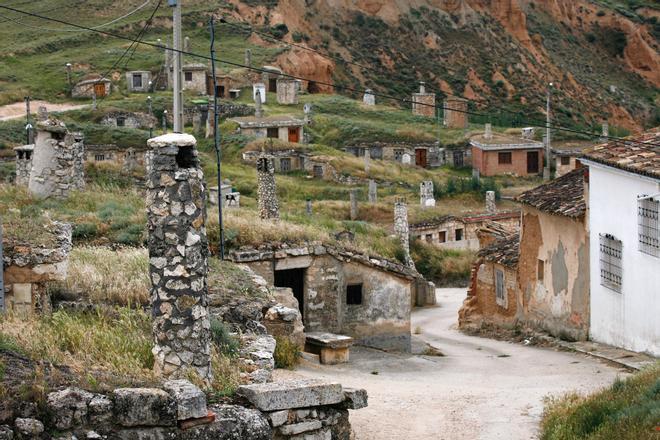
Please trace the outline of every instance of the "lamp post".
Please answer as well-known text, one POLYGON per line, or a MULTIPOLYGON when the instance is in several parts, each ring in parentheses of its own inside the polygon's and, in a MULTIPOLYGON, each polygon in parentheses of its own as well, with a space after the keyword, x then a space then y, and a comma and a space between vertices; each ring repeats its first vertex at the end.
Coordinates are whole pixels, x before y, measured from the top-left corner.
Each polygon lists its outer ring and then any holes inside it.
POLYGON ((69 91, 71 94, 72 86, 72 64, 70 63, 66 63, 67 82, 69 87, 69 91))
POLYGON ((551 176, 551 134, 550 123, 551 115, 550 111, 551 99, 551 94, 554 84, 550 82, 547 89, 546 104, 546 141, 545 146, 546 166, 544 170, 544 180, 549 180, 551 176))
MULTIPOLYGON (((148 107, 148 112, 149 116, 153 118, 152 105, 152 97, 148 95, 147 99, 148 107)), ((153 123, 151 118, 150 117, 149 127, 149 138, 153 138, 153 123)))

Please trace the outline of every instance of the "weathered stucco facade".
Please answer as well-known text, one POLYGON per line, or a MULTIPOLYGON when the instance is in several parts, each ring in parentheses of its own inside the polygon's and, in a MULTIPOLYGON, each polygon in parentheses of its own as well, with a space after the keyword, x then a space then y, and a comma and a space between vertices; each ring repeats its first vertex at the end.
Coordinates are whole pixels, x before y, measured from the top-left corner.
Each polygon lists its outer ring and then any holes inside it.
POLYGON ((322 331, 349 335, 361 344, 382 349, 410 351, 410 321, 412 286, 416 274, 402 265, 320 245, 311 245, 299 248, 288 248, 277 250, 243 250, 233 252, 231 256, 234 261, 246 264, 267 281, 278 287, 290 287, 298 300, 306 332, 322 331))

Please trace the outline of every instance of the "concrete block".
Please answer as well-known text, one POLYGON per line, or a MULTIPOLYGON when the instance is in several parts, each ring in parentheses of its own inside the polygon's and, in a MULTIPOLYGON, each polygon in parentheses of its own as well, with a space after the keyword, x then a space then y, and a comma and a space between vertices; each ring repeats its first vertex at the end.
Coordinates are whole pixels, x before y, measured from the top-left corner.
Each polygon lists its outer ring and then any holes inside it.
POLYGON ((262 384, 245 385, 238 388, 237 393, 247 399, 261 411, 271 411, 337 404, 345 400, 341 384, 337 383, 330 383, 313 379, 306 379, 262 384))

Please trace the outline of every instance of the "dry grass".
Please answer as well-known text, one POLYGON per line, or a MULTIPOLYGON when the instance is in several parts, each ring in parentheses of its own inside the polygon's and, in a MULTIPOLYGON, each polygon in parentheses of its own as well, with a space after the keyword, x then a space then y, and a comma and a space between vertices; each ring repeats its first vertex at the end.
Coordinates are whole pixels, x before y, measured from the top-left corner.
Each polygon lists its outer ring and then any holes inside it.
POLYGON ((125 306, 137 306, 149 304, 149 297, 150 281, 148 275, 148 261, 147 250, 143 248, 124 248, 116 250, 100 247, 75 247, 70 254, 68 273, 65 281, 54 286, 55 293, 62 290, 67 294, 74 294, 76 298, 85 299, 94 304, 111 304, 125 306))

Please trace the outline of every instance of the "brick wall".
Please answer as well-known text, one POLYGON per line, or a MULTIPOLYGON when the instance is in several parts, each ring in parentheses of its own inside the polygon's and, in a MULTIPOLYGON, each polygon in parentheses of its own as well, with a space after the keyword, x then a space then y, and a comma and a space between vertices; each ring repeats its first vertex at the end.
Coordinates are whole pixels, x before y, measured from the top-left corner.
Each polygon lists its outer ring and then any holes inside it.
POLYGON ((472 146, 473 168, 479 170, 481 176, 492 176, 500 174, 511 174, 521 176, 534 175, 539 173, 527 173, 527 153, 530 151, 538 151, 538 170, 540 173, 543 169, 543 149, 537 149, 512 150, 492 151, 484 151, 479 148, 472 146), (498 155, 502 152, 511 152, 511 164, 499 164, 498 155))

